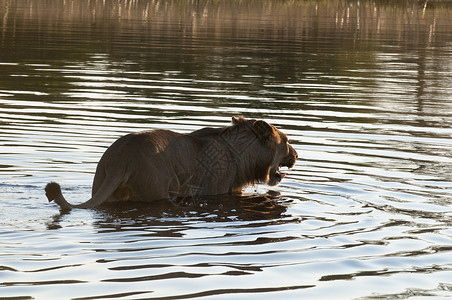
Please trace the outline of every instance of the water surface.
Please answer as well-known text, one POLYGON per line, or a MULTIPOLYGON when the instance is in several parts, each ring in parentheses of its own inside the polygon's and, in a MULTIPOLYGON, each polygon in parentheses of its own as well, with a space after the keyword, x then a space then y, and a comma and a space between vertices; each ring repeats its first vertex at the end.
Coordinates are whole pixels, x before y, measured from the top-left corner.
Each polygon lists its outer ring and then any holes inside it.
POLYGON ((1 299, 252 299, 387 299, 452 298, 452 183, 452 38, 451 3, 438 1, 261 1, 19 1, 5 0, 0 3, 0 289, 1 299), (48 181, 59 181, 68 200, 77 204, 88 199, 97 162, 107 147, 120 136, 134 131, 159 128, 188 132, 207 126, 227 126, 234 114, 267 120, 288 134, 300 158, 279 187, 251 186, 242 197, 211 197, 148 205, 112 206, 61 214, 55 204, 48 204, 42 189, 48 181))

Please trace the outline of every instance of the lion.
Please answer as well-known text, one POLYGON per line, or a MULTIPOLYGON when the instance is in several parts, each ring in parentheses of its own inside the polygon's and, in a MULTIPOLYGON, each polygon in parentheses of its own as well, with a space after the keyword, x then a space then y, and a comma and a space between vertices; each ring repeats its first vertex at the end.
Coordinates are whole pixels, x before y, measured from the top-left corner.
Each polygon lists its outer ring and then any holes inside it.
POLYGON ((290 144, 288 137, 274 126, 262 120, 253 120, 240 117, 232 117, 232 125, 220 128, 204 128, 188 134, 183 134, 161 129, 144 131, 125 135, 114 142, 105 152, 98 163, 93 182, 91 199, 81 204, 71 204, 64 198, 59 184, 54 182, 47 184, 45 191, 49 202, 54 201, 64 210, 70 210, 74 208, 92 208, 107 202, 130 201, 153 201, 177 198, 239 193, 247 186, 263 183, 272 186, 279 184, 286 174, 280 172, 281 167, 293 168, 299 155, 290 144))

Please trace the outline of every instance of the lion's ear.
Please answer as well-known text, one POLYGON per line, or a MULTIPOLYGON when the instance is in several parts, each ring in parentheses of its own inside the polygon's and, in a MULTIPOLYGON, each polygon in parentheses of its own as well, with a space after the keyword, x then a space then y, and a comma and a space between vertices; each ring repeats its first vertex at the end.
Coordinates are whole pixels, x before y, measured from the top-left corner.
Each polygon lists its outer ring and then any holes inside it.
POLYGON ((256 132, 258 136, 262 141, 266 141, 270 139, 273 135, 274 137, 274 130, 272 126, 266 122, 261 120, 256 120, 253 124, 253 128, 255 132, 256 132))
POLYGON ((239 124, 240 120, 241 121, 246 119, 242 116, 233 116, 232 119, 232 124, 235 125, 239 124))

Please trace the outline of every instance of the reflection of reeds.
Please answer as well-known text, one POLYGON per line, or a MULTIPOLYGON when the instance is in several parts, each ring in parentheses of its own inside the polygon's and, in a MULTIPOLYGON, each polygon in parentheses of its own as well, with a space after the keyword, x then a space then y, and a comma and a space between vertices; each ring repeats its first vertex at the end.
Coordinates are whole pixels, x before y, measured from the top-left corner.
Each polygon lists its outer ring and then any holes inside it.
POLYGON ((438 28, 451 27, 452 23, 450 16, 452 4, 440 2, 422 1, 349 1, 342 0, 316 1, 236 0, 224 1, 202 0, 115 0, 107 1, 101 0, 69 1, 63 0, 29 1, 2 0, 0 10, 0 25, 5 31, 5 26, 18 23, 22 19, 32 19, 38 22, 41 30, 47 27, 54 27, 73 22, 87 26, 98 26, 141 27, 147 24, 152 24, 152 29, 161 30, 165 27, 175 28, 180 27, 181 31, 192 36, 209 34, 213 35, 238 32, 245 37, 252 31, 260 30, 282 39, 291 37, 334 32, 352 34, 357 38, 369 38, 376 34, 391 34, 392 39, 395 31, 402 42, 408 34, 412 38, 418 35, 434 43, 438 28))

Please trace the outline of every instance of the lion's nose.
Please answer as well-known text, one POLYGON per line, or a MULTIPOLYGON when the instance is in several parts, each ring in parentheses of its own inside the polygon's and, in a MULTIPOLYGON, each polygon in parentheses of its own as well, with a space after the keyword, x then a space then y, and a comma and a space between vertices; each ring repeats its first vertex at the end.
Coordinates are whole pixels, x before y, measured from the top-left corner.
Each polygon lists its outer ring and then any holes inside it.
POLYGON ((290 145, 290 151, 293 153, 291 154, 295 157, 295 161, 298 157, 298 154, 296 150, 291 146, 290 145))

